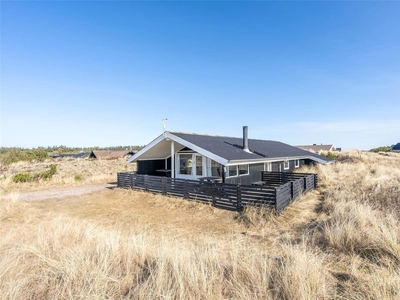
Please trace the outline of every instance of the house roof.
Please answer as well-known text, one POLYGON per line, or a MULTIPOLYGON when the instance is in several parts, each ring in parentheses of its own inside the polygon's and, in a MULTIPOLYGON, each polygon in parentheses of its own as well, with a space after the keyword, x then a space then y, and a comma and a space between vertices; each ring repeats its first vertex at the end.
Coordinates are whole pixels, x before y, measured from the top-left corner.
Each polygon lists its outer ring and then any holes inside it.
POLYGON ((400 143, 398 143, 392 147, 392 151, 395 150, 396 151, 400 151, 400 143))
POLYGON ((91 152, 90 156, 91 158, 104 159, 121 158, 129 154, 134 154, 134 152, 125 150, 119 151, 98 150, 97 150, 95 150, 91 152))
POLYGON ((169 157, 171 153, 171 148, 169 140, 176 142, 175 150, 178 151, 186 147, 191 149, 216 161, 224 165, 244 162, 269 161, 280 158, 282 159, 291 158, 308 158, 323 163, 329 163, 333 160, 277 141, 252 139, 248 139, 248 143, 250 152, 244 151, 242 147, 243 143, 243 139, 241 138, 218 136, 173 132, 166 132, 160 136, 129 159, 130 162, 140 159, 160 159, 169 157))
POLYGON ((304 145, 297 146, 295 147, 299 148, 303 150, 310 151, 317 153, 320 151, 332 151, 332 147, 334 150, 334 145, 319 145, 313 144, 315 145, 304 145))
POLYGON ((76 159, 80 158, 84 158, 88 156, 89 156, 90 152, 79 152, 81 153, 67 154, 60 154, 52 156, 50 157, 55 158, 72 158, 76 159))

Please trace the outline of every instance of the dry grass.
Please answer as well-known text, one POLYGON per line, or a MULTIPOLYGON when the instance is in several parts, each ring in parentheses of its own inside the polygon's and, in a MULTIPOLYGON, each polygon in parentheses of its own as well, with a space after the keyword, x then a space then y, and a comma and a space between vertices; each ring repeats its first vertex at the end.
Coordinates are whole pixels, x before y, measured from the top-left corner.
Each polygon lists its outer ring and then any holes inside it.
POLYGON ((103 160, 77 159, 64 158, 62 159, 49 159, 44 162, 28 163, 30 162, 19 162, 3 168, 0 180, 0 189, 3 193, 20 192, 70 186, 97 183, 103 183, 116 181, 116 173, 123 171, 136 171, 136 163, 130 164, 125 159, 103 160), (12 179, 13 175, 20 173, 35 173, 45 171, 49 164, 55 164, 58 170, 51 180, 45 181, 21 183, 14 183, 12 179))
POLYGON ((400 238, 399 205, 400 154, 384 155, 352 151, 339 154, 341 163, 327 166, 316 166, 303 171, 317 171, 321 189, 308 194, 285 210, 279 218, 266 209, 249 209, 241 214, 219 210, 207 205, 145 193, 126 190, 107 190, 78 198, 20 203, 17 195, 0 203, 0 295, 5 299, 200 299, 400 299, 400 238))

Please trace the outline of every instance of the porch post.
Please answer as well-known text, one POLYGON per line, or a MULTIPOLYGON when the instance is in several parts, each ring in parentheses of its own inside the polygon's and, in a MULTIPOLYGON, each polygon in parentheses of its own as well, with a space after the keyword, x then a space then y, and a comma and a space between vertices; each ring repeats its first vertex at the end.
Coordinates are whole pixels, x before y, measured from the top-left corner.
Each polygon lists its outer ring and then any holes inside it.
POLYGON ((171 141, 171 178, 175 178, 175 160, 174 151, 175 153, 174 148, 174 141, 171 141))

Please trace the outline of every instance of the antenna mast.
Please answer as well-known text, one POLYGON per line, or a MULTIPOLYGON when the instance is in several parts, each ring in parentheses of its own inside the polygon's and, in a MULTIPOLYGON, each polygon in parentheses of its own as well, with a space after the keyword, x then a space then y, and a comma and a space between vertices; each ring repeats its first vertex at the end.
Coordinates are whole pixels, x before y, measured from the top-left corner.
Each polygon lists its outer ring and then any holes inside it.
POLYGON ((165 118, 163 120, 162 118, 163 132, 167 131, 166 130, 166 121, 169 119, 165 118))

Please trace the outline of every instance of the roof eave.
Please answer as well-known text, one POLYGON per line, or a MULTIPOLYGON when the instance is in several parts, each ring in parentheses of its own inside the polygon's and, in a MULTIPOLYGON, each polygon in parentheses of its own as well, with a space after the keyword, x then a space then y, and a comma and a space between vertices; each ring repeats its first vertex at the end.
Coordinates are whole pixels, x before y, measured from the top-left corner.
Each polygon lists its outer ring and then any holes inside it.
POLYGON ((165 132, 165 136, 170 139, 191 149, 198 153, 203 155, 223 165, 227 165, 228 161, 227 159, 217 155, 196 145, 169 132, 165 132))
POLYGON ((267 162, 284 161, 288 159, 289 160, 306 159, 310 159, 317 162, 324 164, 328 164, 336 162, 333 160, 327 161, 329 160, 325 160, 311 156, 288 156, 286 157, 277 157, 254 159, 250 159, 232 160, 228 161, 227 165, 247 164, 258 163, 267 162))
POLYGON ((166 131, 161 135, 154 140, 139 151, 127 161, 131 163, 139 159, 142 155, 155 146, 164 140, 171 140, 182 145, 191 149, 198 153, 203 155, 225 166, 228 162, 228 160, 213 153, 204 149, 177 136, 171 133, 166 131))

